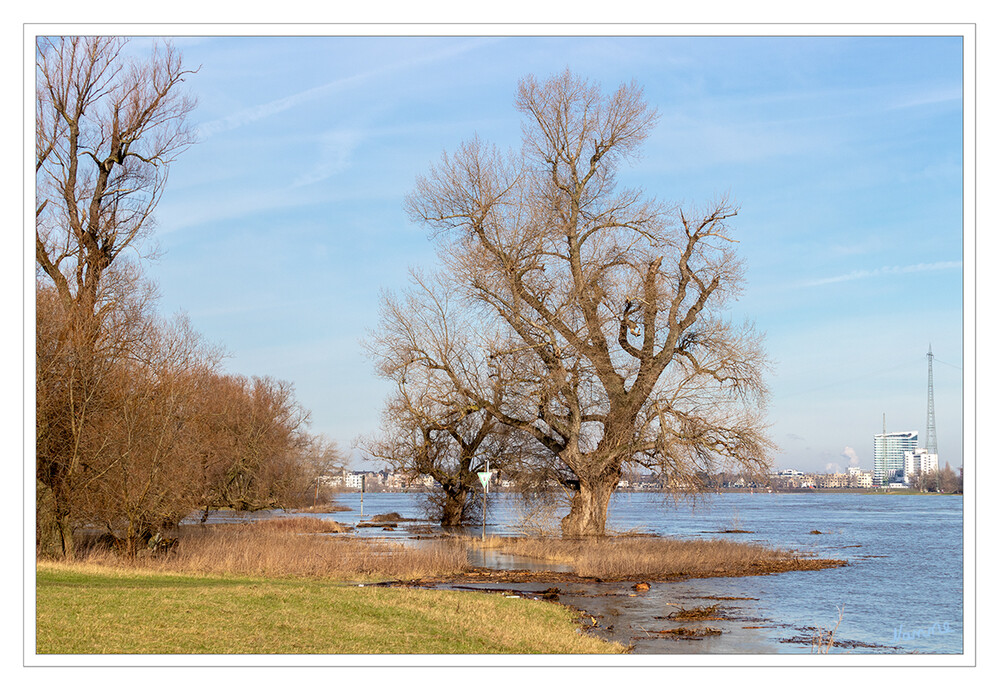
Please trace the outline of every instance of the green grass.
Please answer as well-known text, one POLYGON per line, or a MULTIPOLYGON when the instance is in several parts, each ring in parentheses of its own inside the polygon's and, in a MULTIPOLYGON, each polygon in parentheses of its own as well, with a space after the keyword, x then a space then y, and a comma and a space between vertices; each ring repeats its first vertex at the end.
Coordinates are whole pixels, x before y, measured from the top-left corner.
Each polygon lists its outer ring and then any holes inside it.
POLYGON ((314 579, 282 579, 236 576, 206 576, 134 572, 87 566, 44 564, 37 567, 37 654, 347 654, 620 653, 624 648, 578 633, 574 613, 567 608, 547 602, 505 598, 497 595, 395 588, 362 588, 314 579))

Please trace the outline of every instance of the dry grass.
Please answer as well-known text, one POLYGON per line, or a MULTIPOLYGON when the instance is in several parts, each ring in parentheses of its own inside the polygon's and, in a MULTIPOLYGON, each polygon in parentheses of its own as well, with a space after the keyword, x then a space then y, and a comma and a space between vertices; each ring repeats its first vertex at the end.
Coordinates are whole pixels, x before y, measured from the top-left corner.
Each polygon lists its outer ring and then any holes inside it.
POLYGON ((343 580, 412 578, 449 575, 462 572, 468 565, 465 546, 454 543, 425 543, 416 548, 386 541, 328 536, 345 529, 335 522, 306 517, 300 517, 241 524, 216 525, 189 528, 182 533, 177 544, 168 554, 160 556, 143 553, 131 562, 106 549, 93 548, 84 553, 79 562, 123 568, 163 572, 295 577, 317 577, 343 580))
POLYGON ((807 558, 791 551, 719 539, 707 540, 686 540, 659 538, 597 538, 570 540, 550 539, 492 538, 485 541, 484 548, 494 548, 506 553, 523 556, 544 562, 555 562, 571 565, 579 576, 609 579, 633 579, 668 580, 705 577, 754 575, 795 570, 814 570, 845 565, 845 561, 807 558))
POLYGON ((352 531, 351 527, 334 521, 311 517, 291 517, 289 518, 280 518, 269 520, 263 520, 245 524, 243 527, 254 533, 333 534, 345 533, 352 531))
POLYGON ((331 504, 318 505, 295 509, 288 511, 295 513, 318 514, 326 514, 336 512, 347 512, 351 511, 351 508, 343 505, 330 503, 331 504))

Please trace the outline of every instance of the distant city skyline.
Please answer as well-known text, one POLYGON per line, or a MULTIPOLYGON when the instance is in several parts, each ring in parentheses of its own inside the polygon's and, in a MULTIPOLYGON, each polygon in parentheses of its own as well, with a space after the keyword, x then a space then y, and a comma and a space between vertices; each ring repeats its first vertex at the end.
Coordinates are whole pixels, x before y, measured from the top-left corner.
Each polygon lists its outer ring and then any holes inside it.
MULTIPOLYGON (((732 319, 755 319, 772 357, 770 417, 776 467, 825 472, 873 466, 872 439, 886 413, 888 430, 926 430, 926 349, 933 346, 939 464, 962 465, 963 261, 962 40, 958 37, 463 37, 348 38, 186 37, 173 40, 193 69, 187 84, 200 103, 193 116, 201 139, 175 163, 157 218, 161 258, 147 267, 159 287, 163 312, 186 310, 197 330, 229 351, 227 371, 289 380, 312 415, 312 431, 327 433, 346 448, 360 435, 375 433, 388 385, 376 377, 358 342, 377 322, 379 294, 403 287, 409 267, 435 268, 433 244, 403 213, 402 200, 430 164, 474 134, 503 148, 519 147, 520 116, 512 106, 519 79, 531 73, 543 77, 568 67, 609 89, 634 79, 663 116, 641 159, 623 169, 620 182, 661 198, 697 204, 728 193, 742 208, 735 221, 747 275, 746 292, 731 308, 732 319)), ((147 50, 153 39, 137 39, 130 49, 147 50)))

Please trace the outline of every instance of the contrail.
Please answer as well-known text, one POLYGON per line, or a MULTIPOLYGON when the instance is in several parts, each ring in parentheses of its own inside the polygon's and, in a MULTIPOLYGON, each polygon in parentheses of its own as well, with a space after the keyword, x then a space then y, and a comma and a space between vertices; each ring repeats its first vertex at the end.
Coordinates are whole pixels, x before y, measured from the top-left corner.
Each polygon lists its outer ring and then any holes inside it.
POLYGON ((878 269, 855 271, 848 274, 806 282, 805 286, 815 286, 849 281, 886 275, 914 273, 921 272, 962 268, 964 262, 958 261, 944 261, 942 262, 913 264, 906 266, 886 266, 878 269))
POLYGON ((218 133, 231 130, 284 111, 329 93, 357 86, 375 77, 418 65, 431 63, 458 55, 502 39, 478 39, 457 44, 421 57, 413 57, 378 68, 335 80, 280 99, 241 110, 229 116, 202 124, 198 129, 198 138, 202 140, 218 133))

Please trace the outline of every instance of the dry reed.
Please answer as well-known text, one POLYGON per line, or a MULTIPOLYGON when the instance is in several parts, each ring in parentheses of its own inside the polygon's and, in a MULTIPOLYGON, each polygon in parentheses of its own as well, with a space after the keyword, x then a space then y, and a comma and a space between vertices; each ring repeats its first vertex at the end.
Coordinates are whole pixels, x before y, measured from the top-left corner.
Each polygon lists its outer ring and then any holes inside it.
POLYGON ((571 565, 579 576, 609 579, 649 579, 662 580, 703 577, 751 575, 794 570, 810 570, 845 565, 844 561, 806 558, 796 552, 759 545, 718 539, 706 540, 686 540, 662 538, 596 538, 571 540, 510 538, 488 540, 484 546, 514 555, 519 555, 545 562, 556 562, 571 565))
POLYGON ((286 517, 268 520, 263 520, 237 525, 254 533, 266 533, 271 532, 305 534, 323 534, 344 533, 352 531, 352 527, 330 520, 325 520, 313 517, 286 517))
POLYGON ((813 635, 811 649, 812 653, 827 654, 829 653, 834 644, 834 638, 842 621, 845 608, 845 605, 838 607, 838 618, 834 627, 829 630, 820 629, 814 637, 813 635))
POLYGON ((462 572, 468 565, 465 547, 455 543, 430 543, 414 548, 383 540, 373 541, 351 537, 334 537, 327 534, 344 529, 335 522, 304 517, 192 528, 182 533, 175 547, 165 555, 140 554, 136 559, 128 560, 107 549, 91 548, 80 557, 82 562, 145 570, 193 573, 333 578, 342 580, 411 578, 449 575, 462 572))

